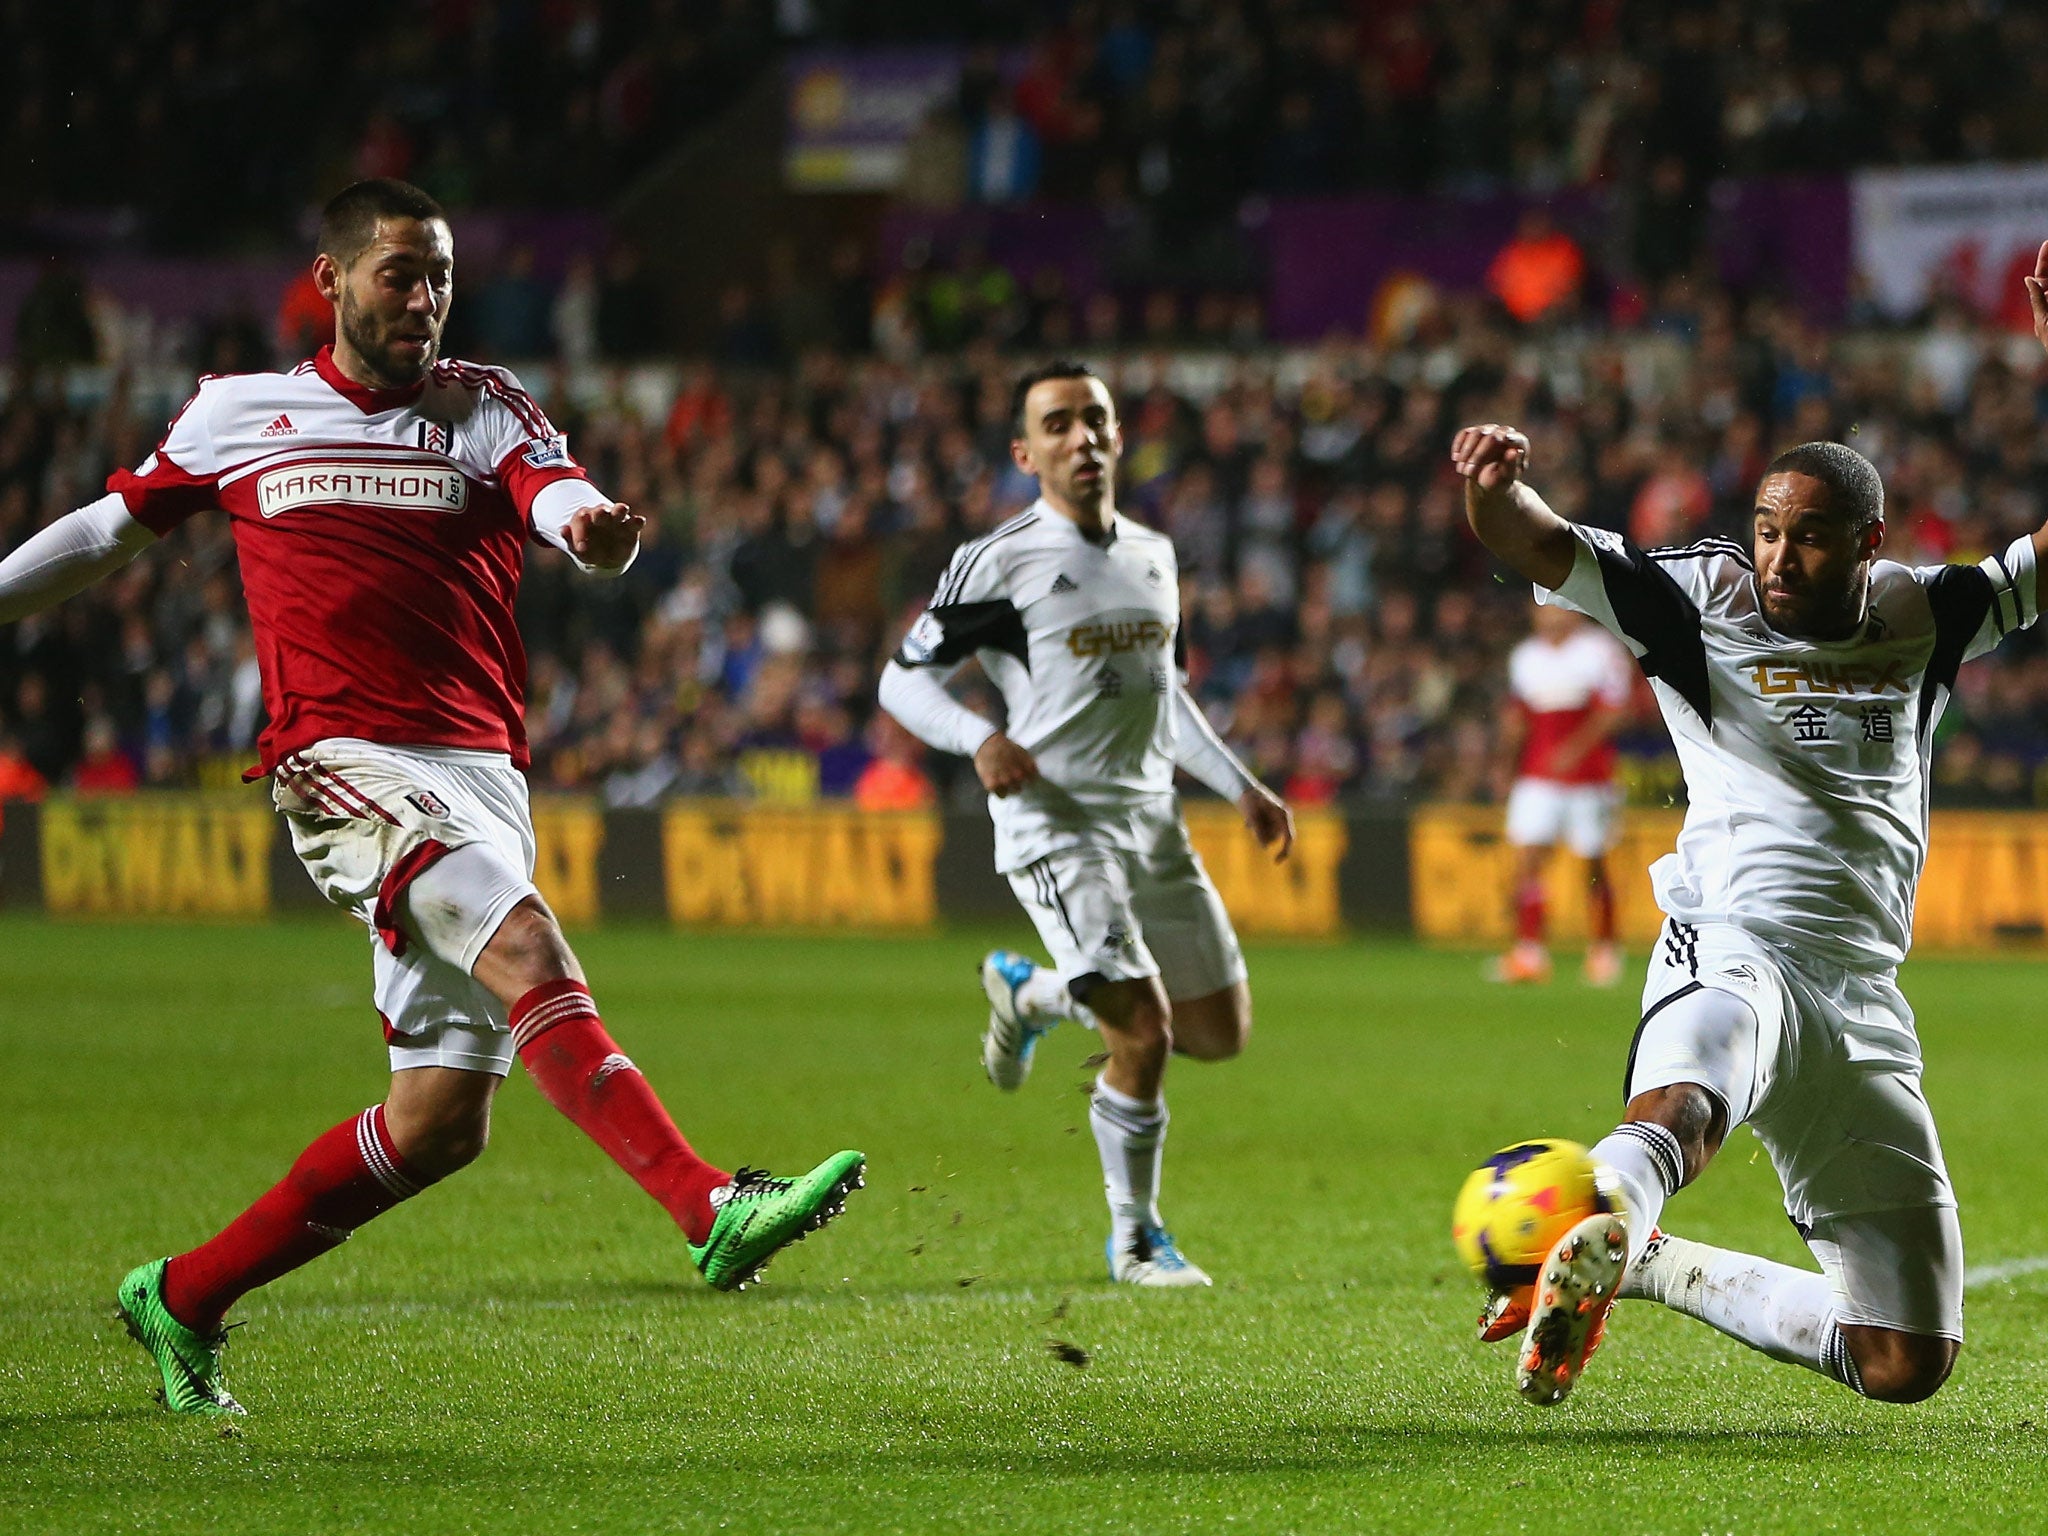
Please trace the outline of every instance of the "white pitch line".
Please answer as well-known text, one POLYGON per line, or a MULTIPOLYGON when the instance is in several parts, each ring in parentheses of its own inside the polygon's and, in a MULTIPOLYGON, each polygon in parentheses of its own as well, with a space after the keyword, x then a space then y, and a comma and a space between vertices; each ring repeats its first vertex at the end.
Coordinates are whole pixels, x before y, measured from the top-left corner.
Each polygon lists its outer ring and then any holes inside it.
POLYGON ((1965 1288, 1969 1289, 2010 1280, 2027 1275, 2048 1271, 2048 1255, 2031 1256, 1971 1267, 1966 1270, 1964 1281, 1965 1288))

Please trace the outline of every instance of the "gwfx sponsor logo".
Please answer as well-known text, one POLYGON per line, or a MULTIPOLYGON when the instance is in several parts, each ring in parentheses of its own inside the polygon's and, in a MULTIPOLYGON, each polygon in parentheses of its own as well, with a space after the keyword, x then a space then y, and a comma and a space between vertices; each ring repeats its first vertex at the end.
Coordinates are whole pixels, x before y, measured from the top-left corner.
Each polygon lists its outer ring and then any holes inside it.
POLYGON ((1894 661, 1882 666, 1871 664, 1833 664, 1811 661, 1791 664, 1761 664, 1745 669, 1761 695, 1769 697, 1801 692, 1829 695, 1863 694, 1890 691, 1906 694, 1912 692, 1904 661, 1894 661))
POLYGON ((469 484, 460 469, 434 469, 421 467, 377 468, 344 464, 305 464, 270 471, 259 478, 256 487, 259 512, 266 520, 298 507, 339 503, 362 506, 458 513, 466 507, 469 484))
POLYGON ((1083 624, 1068 631, 1067 642, 1070 652, 1080 659, 1140 650, 1157 650, 1166 648, 1172 641, 1174 625, 1154 617, 1141 620, 1083 624))

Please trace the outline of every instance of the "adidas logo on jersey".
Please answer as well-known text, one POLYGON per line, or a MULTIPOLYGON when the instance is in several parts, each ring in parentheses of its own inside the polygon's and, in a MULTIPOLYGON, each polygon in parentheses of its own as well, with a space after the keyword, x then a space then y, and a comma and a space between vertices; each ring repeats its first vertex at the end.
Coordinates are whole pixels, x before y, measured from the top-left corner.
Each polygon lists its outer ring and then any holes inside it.
POLYGON ((288 414, 281 414, 258 435, 262 438, 270 438, 296 434, 298 430, 290 421, 288 414))
POLYGON ((1078 591, 1079 585, 1062 572, 1056 578, 1050 589, 1050 595, 1056 595, 1078 591))

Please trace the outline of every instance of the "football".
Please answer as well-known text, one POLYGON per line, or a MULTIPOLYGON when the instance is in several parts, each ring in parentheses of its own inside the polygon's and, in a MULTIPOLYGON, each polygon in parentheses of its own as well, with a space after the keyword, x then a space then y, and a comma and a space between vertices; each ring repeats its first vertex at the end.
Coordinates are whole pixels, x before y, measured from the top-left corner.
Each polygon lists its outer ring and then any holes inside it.
POLYGON ((1613 1175, 1594 1161, 1585 1146, 1563 1139, 1533 1139, 1509 1145, 1492 1154, 1468 1176, 1454 1204, 1452 1235, 1458 1254, 1471 1272, 1492 1291, 1504 1292, 1533 1282, 1546 1253, 1569 1228, 1588 1215, 1616 1210, 1619 1204, 1613 1175))

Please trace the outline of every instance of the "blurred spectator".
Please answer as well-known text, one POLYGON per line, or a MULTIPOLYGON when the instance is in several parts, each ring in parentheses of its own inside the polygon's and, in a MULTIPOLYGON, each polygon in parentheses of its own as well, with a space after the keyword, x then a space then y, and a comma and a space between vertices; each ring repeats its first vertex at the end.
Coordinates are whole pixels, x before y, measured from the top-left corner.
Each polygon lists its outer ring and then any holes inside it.
POLYGON ((280 300, 276 320, 278 356, 287 363, 294 364, 315 354, 321 347, 333 344, 335 327, 333 306, 321 296, 313 280, 309 264, 288 286, 280 300))
POLYGON ((1546 209, 1537 206, 1523 213, 1514 235, 1496 255, 1487 272, 1487 286, 1512 316, 1527 325, 1576 299, 1586 278, 1586 260, 1576 241, 1557 227, 1546 209))
POLYGON ((96 715, 87 722, 83 737, 83 753, 71 776, 70 787, 81 795, 115 795, 132 793, 139 786, 140 776, 134 762, 120 747, 113 722, 104 715, 96 715))
POLYGON ((1014 202, 1029 198, 1037 188, 1042 162, 1041 140, 1033 127, 1006 104, 999 102, 973 130, 968 148, 967 189, 972 200, 988 203, 1014 202))
POLYGON ((98 342, 88 309, 84 278, 71 262, 53 258, 46 262, 35 284, 21 304, 15 318, 15 352, 23 367, 30 370, 93 363, 98 357, 98 342))
POLYGON ((40 800, 48 790, 48 780, 29 760, 14 737, 4 729, 0 729, 0 805, 9 800, 40 800))
POLYGON ((607 256, 595 302, 594 333, 598 351, 610 359, 637 360, 662 351, 663 318, 661 292, 654 278, 646 270, 639 246, 622 240, 607 256))
POLYGON ((874 755, 853 786, 853 800, 860 809, 868 811, 908 811, 932 809, 937 803, 937 789, 919 764, 926 748, 889 716, 877 712, 870 725, 869 739, 874 755))
POLYGON ((513 249, 501 270, 485 281, 464 289, 462 306, 477 352, 484 360, 503 363, 545 357, 552 352, 551 320, 555 299, 536 272, 533 248, 521 244, 513 249))

